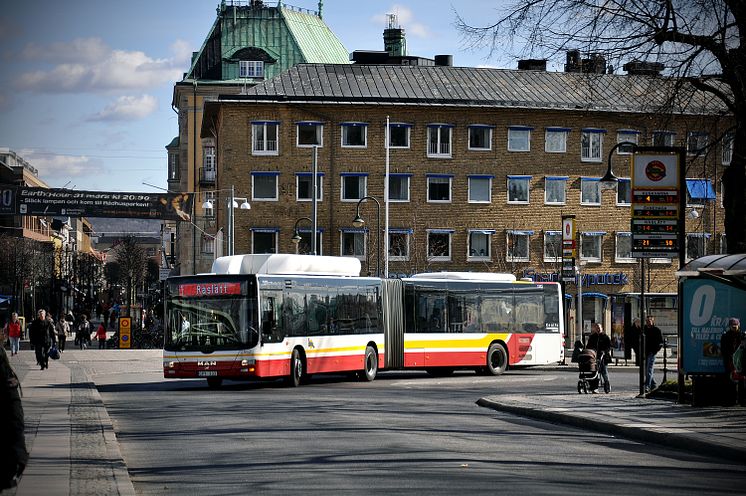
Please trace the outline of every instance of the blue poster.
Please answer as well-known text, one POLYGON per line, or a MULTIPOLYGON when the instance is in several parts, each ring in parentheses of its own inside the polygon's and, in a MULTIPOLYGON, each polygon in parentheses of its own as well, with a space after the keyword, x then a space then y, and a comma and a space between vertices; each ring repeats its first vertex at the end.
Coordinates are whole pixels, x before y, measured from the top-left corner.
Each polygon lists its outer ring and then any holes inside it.
POLYGON ((699 278, 688 278, 683 285, 683 369, 686 374, 716 374, 725 372, 720 347, 721 336, 727 330, 729 317, 737 317, 746 323, 746 291, 711 279, 699 278))

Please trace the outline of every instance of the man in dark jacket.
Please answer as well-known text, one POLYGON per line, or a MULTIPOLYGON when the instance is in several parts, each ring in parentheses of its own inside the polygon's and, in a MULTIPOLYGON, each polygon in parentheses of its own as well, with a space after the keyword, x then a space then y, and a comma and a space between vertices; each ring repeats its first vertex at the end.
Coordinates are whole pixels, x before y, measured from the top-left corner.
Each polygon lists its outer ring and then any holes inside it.
POLYGON ((654 366, 657 353, 662 349, 663 343, 662 331, 654 324, 654 316, 646 316, 646 324, 644 328, 646 361, 646 379, 645 384, 646 392, 656 388, 657 386, 653 376, 654 372, 654 366))
POLYGON ((50 321, 46 319, 46 313, 44 309, 40 309, 35 320, 29 325, 29 339, 32 346, 34 346, 37 362, 40 366, 41 370, 48 368, 48 353, 49 349, 56 341, 56 337, 54 327, 50 321))
MULTIPOLYGON (((605 389, 609 393, 611 389, 608 374, 607 364, 610 360, 611 354, 611 341, 609 337, 604 331, 602 327, 599 323, 593 323, 591 329, 591 334, 586 345, 586 349, 592 349, 596 351, 598 360, 597 364, 600 373, 606 386, 605 389)), ((594 389, 592 392, 596 392, 594 389)))
POLYGON ((0 346, 0 491, 15 486, 28 461, 28 454, 25 443, 24 432, 24 415, 20 395, 20 385, 17 377, 10 364, 5 350, 0 346))

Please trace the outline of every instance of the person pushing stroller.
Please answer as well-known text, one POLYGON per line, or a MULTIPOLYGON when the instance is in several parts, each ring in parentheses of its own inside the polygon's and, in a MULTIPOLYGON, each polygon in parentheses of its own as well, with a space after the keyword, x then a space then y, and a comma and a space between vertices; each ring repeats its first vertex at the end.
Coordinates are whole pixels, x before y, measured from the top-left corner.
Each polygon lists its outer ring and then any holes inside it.
POLYGON ((609 337, 603 330, 602 326, 597 323, 593 323, 591 327, 591 334, 585 347, 578 358, 580 373, 580 378, 578 386, 579 393, 582 386, 590 387, 591 393, 596 393, 599 385, 599 373, 604 386, 604 392, 609 393, 611 389, 608 373, 607 365, 610 361, 611 345, 611 341, 609 337), (593 373, 588 377, 587 373, 593 373))

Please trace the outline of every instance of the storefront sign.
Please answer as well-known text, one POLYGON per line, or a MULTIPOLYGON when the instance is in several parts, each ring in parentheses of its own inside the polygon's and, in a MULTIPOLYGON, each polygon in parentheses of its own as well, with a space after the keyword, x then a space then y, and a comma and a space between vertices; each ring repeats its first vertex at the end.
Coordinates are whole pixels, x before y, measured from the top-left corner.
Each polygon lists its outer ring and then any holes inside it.
MULTIPOLYGON (((628 274, 622 272, 616 273, 610 273, 589 274, 582 274, 582 280, 583 286, 600 285, 625 285, 629 284, 629 278, 628 274)), ((560 279, 560 273, 556 272, 537 272, 533 269, 529 268, 524 270, 523 277, 532 279, 535 282, 558 282, 560 279)), ((577 276, 574 280, 577 284, 577 276)))

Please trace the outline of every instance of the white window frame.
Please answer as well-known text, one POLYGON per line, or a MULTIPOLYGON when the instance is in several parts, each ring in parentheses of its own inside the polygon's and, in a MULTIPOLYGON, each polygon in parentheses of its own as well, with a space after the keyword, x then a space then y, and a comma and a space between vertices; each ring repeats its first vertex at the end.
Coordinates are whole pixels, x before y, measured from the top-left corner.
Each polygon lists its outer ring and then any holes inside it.
POLYGON ((687 141, 686 145, 687 151, 687 155, 692 156, 700 156, 704 154, 709 144, 709 133, 701 131, 690 131, 687 135, 687 141))
POLYGON ((367 184, 368 174, 359 173, 342 173, 340 179, 340 202, 358 202, 362 198, 367 196, 367 184), (346 183, 346 179, 350 177, 356 177, 359 181, 362 180, 362 184, 360 196, 355 198, 346 198, 347 191, 346 183))
POLYGON ((509 126, 507 136, 507 150, 510 152, 530 152, 531 148, 531 134, 532 128, 525 126, 509 126), (518 138, 525 136, 526 144, 526 148, 516 147, 518 138))
POLYGON ((346 122, 341 124, 341 148, 357 148, 362 149, 367 148, 367 134, 368 124, 360 122, 346 122), (362 138, 363 144, 351 144, 345 142, 350 140, 348 134, 351 128, 357 128, 359 127, 363 128, 362 133, 362 138))
POLYGON ((654 130, 651 134, 651 146, 674 146, 676 133, 671 131, 665 130, 654 130), (660 144, 656 144, 656 138, 659 137, 663 138, 663 143, 660 144))
POLYGON ((617 183, 616 196, 616 206, 623 206, 627 207, 631 205, 631 178, 619 178, 617 183), (620 201, 619 185, 623 183, 628 184, 628 188, 630 193, 630 201, 620 201))
MULTIPOLYGON (((256 234, 271 234, 273 238, 273 243, 274 247, 272 253, 279 253, 279 245, 278 247, 279 239, 279 231, 275 230, 270 231, 266 230, 251 230, 251 244, 252 254, 257 254, 256 245, 256 234)), ((265 251, 261 253, 266 253, 265 251)))
POLYGON ((428 124, 427 131, 427 141, 426 145, 427 149, 427 157, 432 158, 452 158, 452 148, 453 126, 448 124, 428 124), (437 152, 431 152, 431 147, 432 133, 437 130, 436 141, 437 152), (443 130, 447 130, 448 134, 447 145, 443 136, 443 130), (442 151, 444 146, 447 146, 447 152, 442 151))
POLYGON ((427 189, 426 193, 427 203, 439 203, 444 204, 452 202, 453 195, 452 188, 453 177, 449 175, 427 175, 427 189), (439 179, 437 180, 448 179, 448 198, 445 200, 431 200, 430 195, 431 183, 433 179, 439 179))
POLYGON ((719 235, 720 240, 719 241, 719 250, 720 254, 727 254, 727 236, 724 232, 719 235))
POLYGON ((203 153, 203 177, 207 180, 215 182, 216 178, 217 171, 216 156, 216 146, 212 143, 203 146, 202 155, 203 153))
POLYGON ((201 237, 201 246, 200 250, 202 254, 211 254, 211 255, 215 253, 216 243, 216 237, 207 233, 203 233, 201 237))
POLYGON ((301 122, 296 122, 296 146, 300 148, 311 148, 317 146, 322 149, 323 147, 324 124, 320 122, 310 121, 305 121, 301 122), (316 129, 316 138, 317 144, 301 144, 300 142, 301 126, 314 126, 316 129))
POLYGON ((548 205, 565 205, 567 198, 567 183, 569 178, 566 176, 545 176, 544 203, 548 205), (563 185, 562 189, 563 195, 562 201, 551 201, 547 198, 547 194, 549 190, 546 186, 550 183, 560 183, 560 181, 563 185))
POLYGON ((480 175, 469 175, 468 178, 468 203, 475 204, 488 204, 492 203, 492 181, 494 176, 480 175), (472 181, 484 181, 486 180, 488 184, 487 195, 488 196, 487 200, 474 200, 472 197, 472 192, 473 188, 472 181))
POLYGON ((600 178, 581 177, 580 184, 580 202, 581 206, 601 206, 602 202, 601 192, 600 185, 600 178), (593 201, 584 201, 584 191, 583 187, 585 183, 590 183, 592 182, 596 184, 598 200, 597 202, 593 201))
POLYGON ((203 191, 202 196, 203 194, 202 203, 208 202, 208 200, 213 207, 211 209, 203 208, 203 217, 211 219, 215 219, 217 207, 216 198, 216 191, 203 191))
POLYGON ((570 130, 566 128, 555 128, 549 127, 545 129, 545 152, 550 153, 567 153, 567 142, 568 134, 570 130), (550 138, 550 136, 556 136, 560 137, 558 143, 561 143, 561 145, 555 149, 549 145, 554 142, 550 138))
POLYGON ((531 176, 514 176, 508 175, 506 180, 507 192, 507 204, 521 204, 525 205, 530 203, 531 176), (522 182, 525 181, 526 193, 526 200, 511 200, 511 182, 522 182))
POLYGON ((248 60, 239 60, 239 78, 247 78, 264 79, 264 61, 248 60))
POLYGON ((685 257, 686 263, 694 259, 694 257, 690 257, 689 250, 691 242, 690 240, 702 240, 701 251, 700 257, 707 255, 707 243, 710 237, 710 233, 686 233, 685 248, 685 257))
POLYGON ((601 263, 603 260, 603 234, 592 234, 588 232, 580 234, 580 242, 579 251, 580 259, 588 262, 595 263, 601 263), (597 254, 592 256, 588 256, 583 254, 583 242, 586 238, 590 238, 597 239, 597 254))
POLYGON ((389 191, 388 189, 390 203, 406 203, 410 202, 411 194, 411 174, 393 173, 389 173, 389 182, 394 178, 402 180, 406 179, 406 187, 405 189, 406 193, 406 197, 403 199, 391 199, 391 185, 389 184, 389 191))
POLYGON ((390 123, 389 138, 389 149, 409 149, 411 142, 411 130, 412 126, 408 124, 404 123, 390 123), (406 145, 396 145, 391 144, 391 138, 393 134, 390 129, 396 129, 405 129, 406 145))
POLYGON ((271 122, 251 122, 252 133, 252 137, 251 141, 252 145, 252 155, 257 156, 274 156, 279 155, 279 122, 271 122), (275 140, 268 139, 267 131, 269 127, 274 127, 275 136, 275 140), (258 131, 261 127, 262 131, 262 138, 259 142, 258 135, 258 131), (274 144, 274 149, 271 149, 273 142, 274 144), (257 146, 261 143, 261 147, 257 146))
MULTIPOLYGON (((312 228, 298 228, 298 234, 301 238, 301 241, 295 245, 295 254, 311 254, 312 240, 312 228), (301 252, 301 246, 308 246, 308 252, 301 252)), ((323 232, 319 229, 317 232, 317 251, 316 255, 323 255, 323 232)), ((294 232, 292 236, 296 236, 294 232)))
MULTIPOLYGON (((506 233, 506 261, 511 262, 530 262, 530 252, 531 248, 530 243, 530 238, 532 234, 532 231, 516 230, 508 230, 506 233), (526 239, 526 251, 525 255, 515 256, 515 249, 513 250, 513 254, 511 254, 511 239, 517 239, 518 236, 521 239, 526 239)), ((512 243, 515 248, 516 244, 512 243)))
POLYGON ((603 139, 605 132, 604 130, 591 128, 586 128, 581 131, 581 162, 591 162, 595 163, 602 162, 603 154, 603 139))
POLYGON ((733 151, 734 145, 734 133, 727 133, 722 140, 722 152, 721 161, 722 165, 730 165, 732 160, 733 151))
POLYGON ((478 262, 490 261, 492 257, 491 249, 493 236, 496 232, 491 229, 469 229, 467 235, 467 261, 478 262), (472 235, 479 235, 486 236, 486 254, 472 254, 472 235))
POLYGON ((453 230, 448 230, 428 229, 427 232, 427 241, 426 245, 427 261, 432 262, 438 262, 451 261, 452 257, 452 250, 453 230), (435 256, 430 254, 430 235, 447 235, 448 239, 448 254, 444 256, 442 255, 435 256))
MULTIPOLYGON (((296 202, 310 202, 314 199, 312 197, 313 195, 312 190, 313 188, 312 173, 296 173, 296 202), (301 178, 309 180, 309 196, 305 198, 300 197, 300 184, 301 178)), ((317 176, 317 202, 323 201, 323 174, 319 173, 317 176)))
MULTIPOLYGON (((635 144, 635 145, 639 144, 639 138, 640 132, 636 130, 630 129, 621 129, 617 131, 617 144, 625 142, 630 142, 635 144)), ((627 145, 623 145, 618 147, 616 151, 617 155, 631 155, 633 152, 631 148, 627 148, 627 145)))
POLYGON ((632 248, 632 236, 631 232, 617 232, 615 235, 615 262, 620 263, 635 263, 636 259, 631 256, 632 248), (620 239, 626 238, 629 245, 629 251, 626 253, 630 256, 622 256, 620 253, 620 239))
POLYGON ((544 231, 543 248, 543 262, 549 262, 556 263, 561 262, 563 257, 562 250, 562 231, 544 231), (556 256, 552 257, 548 252, 548 248, 551 244, 548 238, 550 237, 556 237, 558 241, 556 244, 556 256))
POLYGON ((263 202, 274 202, 279 201, 279 173, 275 172, 271 172, 263 173, 259 172, 255 172, 251 174, 251 185, 252 201, 263 202), (274 197, 256 197, 256 177, 274 177, 274 197))
MULTIPOLYGON (((369 233, 367 229, 362 231, 360 230, 342 230, 340 234, 340 245, 339 250, 340 256, 345 256, 357 258, 362 261, 366 260, 367 254, 367 238, 369 233), (353 235, 355 239, 362 234, 362 254, 344 254, 344 243, 346 235, 353 235)), ((354 246, 358 246, 357 243, 354 242, 354 246)))
POLYGON ((493 126, 485 125, 475 124, 468 126, 467 131, 467 149, 470 151, 492 151, 493 126), (486 138, 487 146, 485 147, 472 147, 471 141, 472 131, 481 131, 487 133, 487 140, 486 138))
POLYGON ((389 234, 389 254, 388 259, 391 261, 408 261, 410 258, 410 250, 411 230, 395 230, 389 229, 388 236, 389 234), (404 236, 404 241, 405 255, 391 255, 390 250, 396 244, 392 242, 392 236, 404 236))

